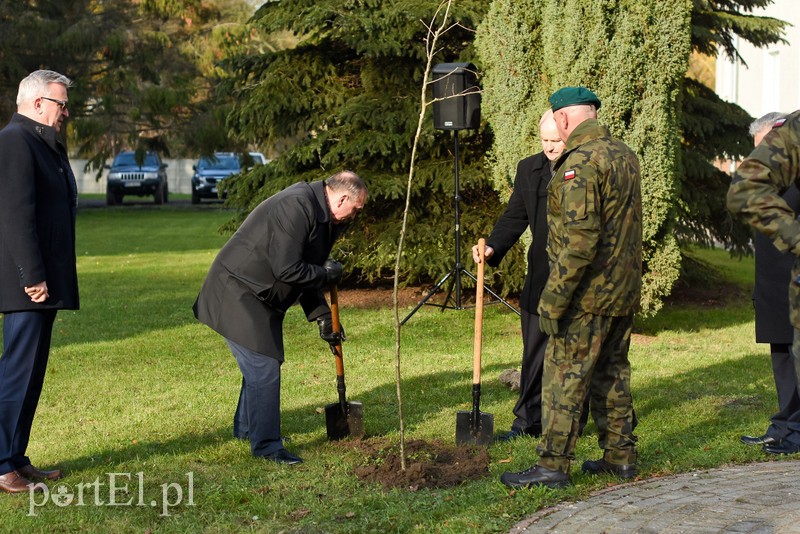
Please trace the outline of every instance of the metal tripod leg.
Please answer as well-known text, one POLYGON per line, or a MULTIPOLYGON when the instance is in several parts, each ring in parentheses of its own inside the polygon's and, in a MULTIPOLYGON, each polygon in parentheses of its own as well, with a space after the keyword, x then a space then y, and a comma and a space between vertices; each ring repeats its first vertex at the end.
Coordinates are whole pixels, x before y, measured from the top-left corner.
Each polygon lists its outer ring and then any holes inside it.
MULTIPOLYGON (((499 302, 503 304, 519 316, 521 316, 521 312, 508 302, 496 293, 489 287, 484 283, 484 290, 487 292, 499 302)), ((465 269, 462 269, 463 273, 465 274, 478 284, 477 278, 471 273, 465 269)))
MULTIPOLYGON (((472 279, 477 285, 477 277, 462 267, 451 269, 425 296, 407 316, 399 323, 403 325, 424 305, 428 305, 438 307, 443 309, 454 309, 456 310, 465 309, 457 299, 453 306, 446 305, 452 296, 454 281, 451 281, 451 285, 445 298, 443 304, 428 303, 427 301, 435 294, 448 279, 455 275, 465 275, 472 279)), ((522 314, 511 304, 500 296, 484 283, 484 290, 490 294, 498 302, 503 304, 519 316, 522 314)))
POLYGON ((400 323, 402 325, 404 324, 434 295, 449 278, 455 274, 455 269, 452 269, 436 284, 416 306, 400 323))

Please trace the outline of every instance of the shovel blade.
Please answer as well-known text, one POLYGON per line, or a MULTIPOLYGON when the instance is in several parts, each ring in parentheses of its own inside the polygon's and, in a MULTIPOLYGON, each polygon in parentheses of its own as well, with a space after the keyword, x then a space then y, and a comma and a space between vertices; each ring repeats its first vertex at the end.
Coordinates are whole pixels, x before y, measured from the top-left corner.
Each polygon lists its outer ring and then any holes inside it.
POLYGON ((493 443, 494 423, 493 414, 481 412, 478 412, 478 417, 475 419, 473 411, 459 411, 457 414, 456 445, 469 445, 488 446, 493 443))
POLYGON ((341 403, 333 403, 325 406, 326 422, 326 427, 328 438, 333 441, 342 439, 346 437, 362 438, 365 433, 363 419, 363 410, 362 403, 357 401, 349 401, 343 410, 341 403))

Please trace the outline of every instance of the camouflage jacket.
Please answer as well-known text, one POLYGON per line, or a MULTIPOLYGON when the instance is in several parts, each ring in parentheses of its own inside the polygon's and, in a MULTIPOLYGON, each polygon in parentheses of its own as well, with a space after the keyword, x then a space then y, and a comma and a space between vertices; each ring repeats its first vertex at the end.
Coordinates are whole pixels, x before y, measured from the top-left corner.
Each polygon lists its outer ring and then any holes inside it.
POLYGON ((551 265, 550 275, 539 302, 539 311, 542 316, 558 319, 578 316, 584 313, 609 316, 630 315, 638 309, 641 291, 642 223, 639 159, 628 146, 612 137, 609 131, 592 118, 580 124, 570 135, 549 187, 548 198, 548 221, 549 231, 548 254, 551 265))
MULTIPOLYGON (((793 183, 800 183, 800 109, 782 119, 777 121, 771 130, 738 168, 732 180, 727 196, 728 209, 736 214, 741 214, 750 225, 770 238, 777 249, 783 252, 789 251, 800 257, 800 225, 793 211, 780 196, 793 183)), ((800 270, 800 266, 795 262, 789 287, 790 303, 790 321, 795 328, 800 328, 800 286, 797 281, 800 270)))

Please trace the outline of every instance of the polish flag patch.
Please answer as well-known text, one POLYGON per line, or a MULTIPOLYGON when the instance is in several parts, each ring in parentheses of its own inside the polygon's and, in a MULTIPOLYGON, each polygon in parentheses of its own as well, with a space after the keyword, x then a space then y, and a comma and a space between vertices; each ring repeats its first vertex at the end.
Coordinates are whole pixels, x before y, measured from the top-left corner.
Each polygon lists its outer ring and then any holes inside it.
POLYGON ((773 128, 777 128, 783 126, 785 123, 787 119, 785 118, 780 118, 774 123, 773 128))
POLYGON ((573 179, 576 175, 576 171, 574 170, 569 170, 564 172, 564 180, 569 180, 573 179))

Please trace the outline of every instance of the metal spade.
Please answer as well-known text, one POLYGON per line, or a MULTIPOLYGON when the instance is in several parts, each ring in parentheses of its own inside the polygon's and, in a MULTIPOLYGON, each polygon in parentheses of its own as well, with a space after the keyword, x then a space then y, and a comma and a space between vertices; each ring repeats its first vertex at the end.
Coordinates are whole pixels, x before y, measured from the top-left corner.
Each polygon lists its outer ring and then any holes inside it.
POLYGON ((491 445, 493 441, 494 423, 493 414, 480 412, 482 335, 483 313, 484 271, 485 261, 484 253, 485 239, 481 238, 478 242, 478 247, 480 258, 477 269, 474 343, 473 358, 473 382, 472 393, 473 405, 470 411, 457 411, 456 441, 457 445, 470 444, 485 446, 491 445))
MULTIPOLYGON (((340 340, 336 345, 332 347, 335 356, 337 379, 337 388, 339 399, 338 403, 332 403, 325 406, 326 424, 327 433, 329 440, 338 440, 349 436, 360 438, 364 436, 363 410, 361 401, 346 401, 346 392, 342 345, 340 340)), ((334 332, 341 332, 339 313, 338 294, 337 286, 333 283, 330 287, 332 326, 334 332)))

